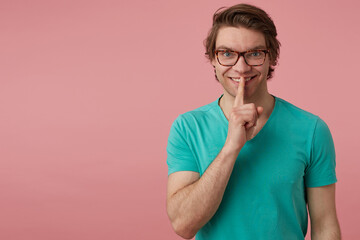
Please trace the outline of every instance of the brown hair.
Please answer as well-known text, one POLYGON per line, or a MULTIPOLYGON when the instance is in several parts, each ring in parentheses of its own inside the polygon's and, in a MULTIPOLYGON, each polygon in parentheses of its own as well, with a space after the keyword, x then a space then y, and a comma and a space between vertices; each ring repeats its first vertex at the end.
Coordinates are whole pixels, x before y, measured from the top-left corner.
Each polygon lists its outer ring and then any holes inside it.
POLYGON ((205 56, 211 61, 215 58, 215 54, 216 40, 218 32, 221 27, 227 26, 236 27, 240 26, 255 30, 260 32, 264 34, 265 38, 266 46, 269 50, 270 61, 270 65, 268 74, 267 79, 269 79, 273 76, 274 68, 273 68, 277 63, 280 51, 280 42, 276 39, 277 33, 276 28, 272 20, 265 11, 257 7, 251 5, 245 4, 238 4, 226 9, 221 8, 216 11, 213 16, 213 24, 204 43, 206 50, 205 56))

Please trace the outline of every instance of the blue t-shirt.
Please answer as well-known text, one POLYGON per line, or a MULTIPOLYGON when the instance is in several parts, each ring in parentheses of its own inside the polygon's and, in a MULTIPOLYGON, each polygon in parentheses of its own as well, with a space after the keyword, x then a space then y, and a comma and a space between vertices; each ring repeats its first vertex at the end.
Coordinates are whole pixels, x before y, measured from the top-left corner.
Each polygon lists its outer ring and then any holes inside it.
MULTIPOLYGON (((304 239, 307 231, 308 218, 306 203, 306 187, 317 187, 332 184, 337 181, 335 171, 335 151, 331 134, 325 122, 318 117, 295 106, 282 99, 275 97, 274 109, 266 123, 257 135, 246 143, 239 153, 221 203, 215 215, 196 234, 196 240, 206 240, 239 239, 246 240, 263 239, 290 240, 304 239)), ((228 121, 224 115, 218 103, 219 99, 207 105, 181 115, 175 120, 171 128, 167 148, 167 154, 168 174, 180 171, 191 171, 198 172, 202 175, 221 150, 227 137, 228 121)))

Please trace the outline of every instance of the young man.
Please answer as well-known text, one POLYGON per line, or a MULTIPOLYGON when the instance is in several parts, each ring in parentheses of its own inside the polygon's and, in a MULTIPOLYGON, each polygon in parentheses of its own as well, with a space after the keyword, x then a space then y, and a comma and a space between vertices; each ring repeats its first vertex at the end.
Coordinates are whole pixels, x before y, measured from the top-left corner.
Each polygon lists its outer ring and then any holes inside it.
POLYGON ((167 212, 175 232, 188 240, 196 235, 196 239, 202 240, 241 239, 245 240, 264 239, 289 240, 304 239, 307 231, 308 207, 311 220, 311 237, 316 240, 340 240, 340 231, 335 209, 335 154, 332 138, 328 127, 320 118, 270 94, 267 88, 267 80, 272 77, 273 68, 277 62, 280 44, 276 38, 277 34, 274 23, 264 11, 251 5, 239 4, 214 14, 212 28, 206 40, 206 53, 215 69, 216 78, 223 87, 224 93, 219 99, 207 105, 181 115, 175 120, 170 131, 167 148, 168 156, 167 161, 169 169, 167 203, 167 212))

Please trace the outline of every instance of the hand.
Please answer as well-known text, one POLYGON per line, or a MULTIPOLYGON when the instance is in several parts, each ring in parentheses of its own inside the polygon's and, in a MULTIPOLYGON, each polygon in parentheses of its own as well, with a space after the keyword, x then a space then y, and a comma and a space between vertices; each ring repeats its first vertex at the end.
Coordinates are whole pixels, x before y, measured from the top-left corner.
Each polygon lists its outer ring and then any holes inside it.
POLYGON ((233 107, 230 113, 229 120, 228 133, 227 138, 225 144, 227 144, 233 149, 240 151, 247 141, 253 137, 256 124, 258 118, 263 111, 263 107, 256 107, 254 103, 244 104, 244 97, 245 79, 241 77, 239 84, 233 107))

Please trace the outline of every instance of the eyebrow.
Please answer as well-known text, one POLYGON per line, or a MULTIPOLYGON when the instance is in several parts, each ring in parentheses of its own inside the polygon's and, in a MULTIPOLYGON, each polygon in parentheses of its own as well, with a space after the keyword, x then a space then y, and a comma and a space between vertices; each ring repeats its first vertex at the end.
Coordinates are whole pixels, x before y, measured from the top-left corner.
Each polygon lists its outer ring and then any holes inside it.
MULTIPOLYGON (((237 51, 232 48, 222 45, 220 45, 220 46, 215 49, 217 50, 221 50, 219 49, 224 50, 237 51)), ((262 45, 257 45, 259 46, 256 46, 247 50, 247 51, 256 50, 263 49, 267 49, 266 47, 262 45)))

